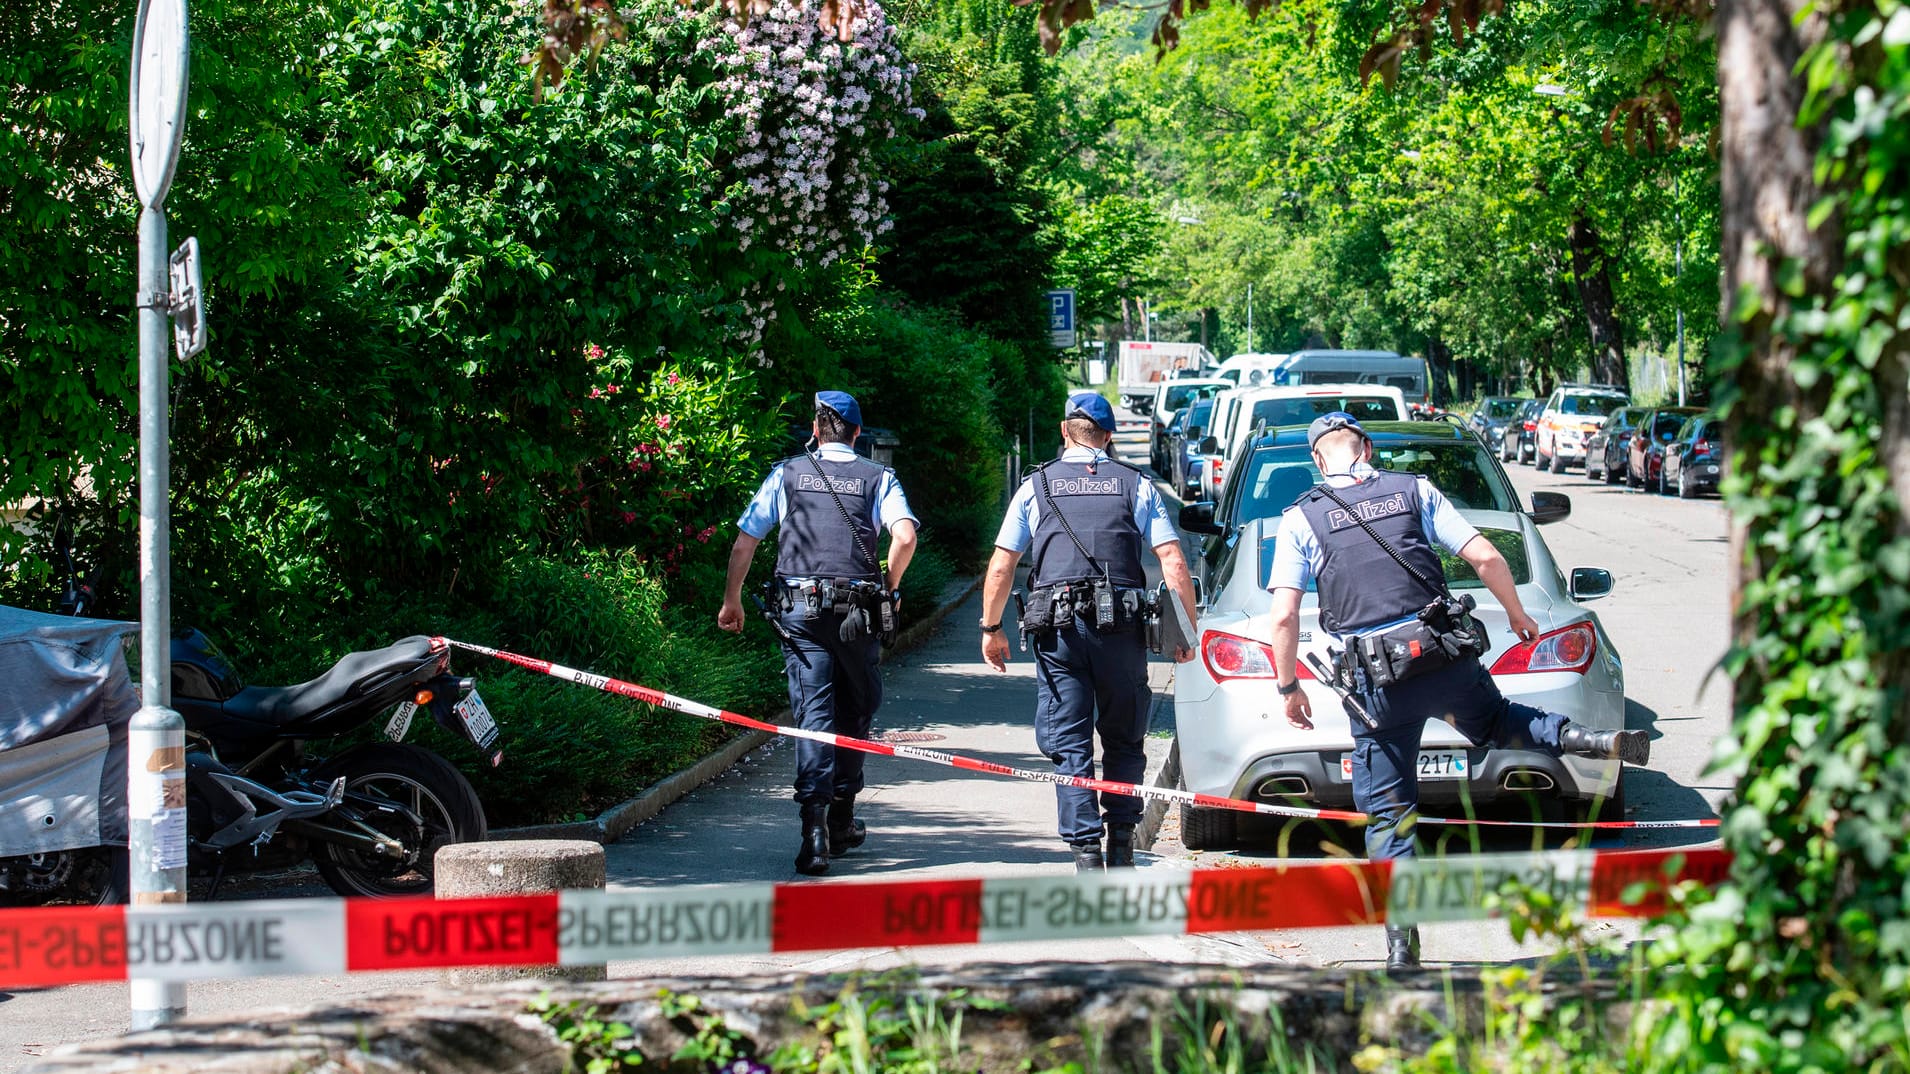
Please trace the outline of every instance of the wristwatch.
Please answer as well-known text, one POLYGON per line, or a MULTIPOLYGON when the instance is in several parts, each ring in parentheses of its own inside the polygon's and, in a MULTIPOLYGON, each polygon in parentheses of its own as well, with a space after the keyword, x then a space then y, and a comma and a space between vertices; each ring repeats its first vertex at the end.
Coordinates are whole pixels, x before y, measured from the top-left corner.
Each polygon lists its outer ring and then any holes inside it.
POLYGON ((1280 685, 1276 683, 1276 689, 1278 694, 1283 697, 1290 696, 1300 690, 1300 681, 1296 678, 1292 683, 1285 685, 1280 685))
POLYGON ((979 625, 981 630, 984 634, 993 634, 999 632, 1002 628, 1002 622, 997 622, 991 625, 985 621, 981 621, 979 625))

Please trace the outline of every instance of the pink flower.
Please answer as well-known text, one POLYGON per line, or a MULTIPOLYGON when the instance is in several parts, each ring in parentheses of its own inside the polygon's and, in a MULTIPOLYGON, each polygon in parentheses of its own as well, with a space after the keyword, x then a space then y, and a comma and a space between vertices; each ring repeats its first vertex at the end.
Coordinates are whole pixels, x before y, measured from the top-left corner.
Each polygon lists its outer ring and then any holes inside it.
POLYGON ((604 349, 595 344, 590 344, 585 349, 586 356, 592 359, 600 359, 604 357, 606 353, 604 349))
POLYGON ((679 381, 679 375, 673 372, 668 375, 667 379, 667 383, 672 386, 676 385, 679 381))
POLYGON ((624 511, 621 516, 624 524, 628 525, 634 523, 638 516, 634 511, 624 511))
POLYGON ((672 419, 670 415, 665 414, 656 417, 656 426, 661 430, 665 430, 669 429, 672 419))
POLYGON ((644 461, 637 464, 638 468, 643 472, 650 472, 653 468, 651 463, 647 461, 644 461))

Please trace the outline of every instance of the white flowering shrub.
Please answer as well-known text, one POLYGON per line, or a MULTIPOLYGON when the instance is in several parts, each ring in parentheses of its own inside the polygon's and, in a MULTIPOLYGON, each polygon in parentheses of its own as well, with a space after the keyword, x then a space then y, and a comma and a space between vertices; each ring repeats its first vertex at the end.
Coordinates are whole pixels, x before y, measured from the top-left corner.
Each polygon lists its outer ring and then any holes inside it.
POLYGON ((699 43, 714 58, 721 76, 716 89, 740 131, 735 153, 722 162, 732 183, 731 215, 741 249, 767 246, 788 255, 797 269, 825 268, 868 245, 889 226, 885 198, 888 184, 878 176, 877 150, 897 134, 898 120, 923 114, 911 104, 912 67, 900 52, 900 36, 877 3, 864 4, 842 33, 822 28, 812 7, 789 0, 777 0, 742 27, 732 20, 699 43))

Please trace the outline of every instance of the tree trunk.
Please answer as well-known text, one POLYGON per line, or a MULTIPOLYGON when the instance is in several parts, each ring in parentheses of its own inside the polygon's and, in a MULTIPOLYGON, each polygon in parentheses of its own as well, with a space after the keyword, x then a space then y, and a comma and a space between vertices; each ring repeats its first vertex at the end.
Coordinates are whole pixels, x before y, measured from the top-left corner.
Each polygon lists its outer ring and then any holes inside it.
POLYGON ((1449 401, 1450 395, 1447 389, 1447 378, 1451 363, 1451 351, 1437 336, 1428 338, 1426 352, 1430 373, 1430 379, 1428 385, 1428 402, 1435 406, 1444 406, 1449 401))
POLYGON ((1593 348, 1591 378, 1594 383, 1612 384, 1629 390, 1628 370, 1624 352, 1622 325, 1617 316, 1615 299, 1602 238, 1589 218, 1581 211, 1575 214, 1570 230, 1572 269, 1577 292, 1590 332, 1593 348))

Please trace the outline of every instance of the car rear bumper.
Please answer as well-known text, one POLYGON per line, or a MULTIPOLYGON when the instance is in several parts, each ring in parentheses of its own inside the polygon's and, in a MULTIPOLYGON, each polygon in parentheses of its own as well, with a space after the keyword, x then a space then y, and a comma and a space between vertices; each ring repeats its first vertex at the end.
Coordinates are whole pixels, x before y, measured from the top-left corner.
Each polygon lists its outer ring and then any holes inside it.
MULTIPOLYGON (((1466 750, 1470 778, 1463 780, 1419 780, 1419 801, 1426 806, 1454 806, 1467 801, 1485 806, 1527 793, 1573 799, 1590 798, 1599 788, 1599 782, 1584 782, 1561 758, 1540 751, 1474 748, 1466 750)), ((1342 763, 1342 751, 1309 751, 1266 755, 1254 761, 1244 772, 1230 794, 1233 798, 1269 804, 1303 803, 1324 808, 1354 809, 1353 790, 1342 763)))

